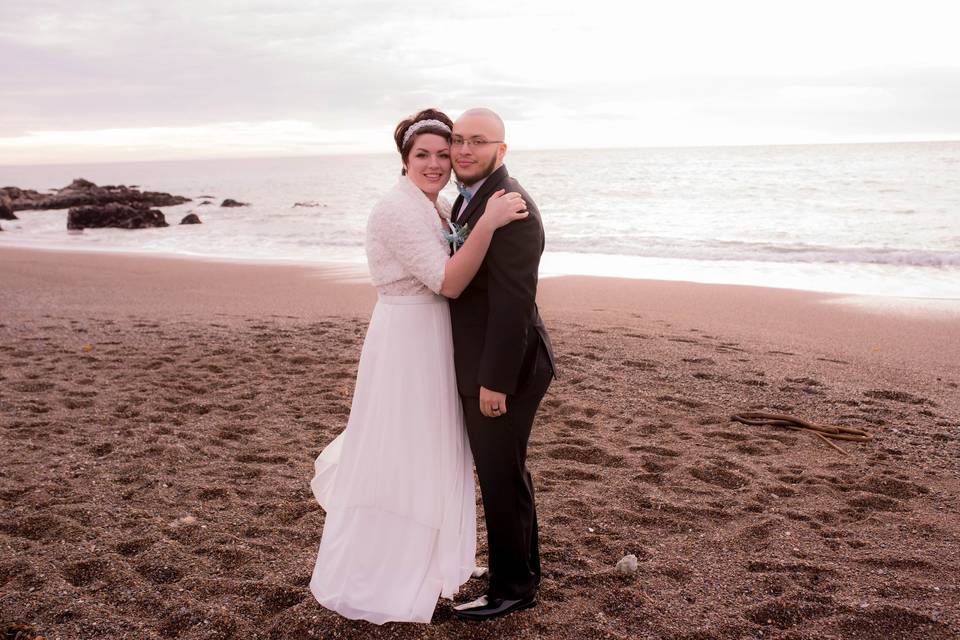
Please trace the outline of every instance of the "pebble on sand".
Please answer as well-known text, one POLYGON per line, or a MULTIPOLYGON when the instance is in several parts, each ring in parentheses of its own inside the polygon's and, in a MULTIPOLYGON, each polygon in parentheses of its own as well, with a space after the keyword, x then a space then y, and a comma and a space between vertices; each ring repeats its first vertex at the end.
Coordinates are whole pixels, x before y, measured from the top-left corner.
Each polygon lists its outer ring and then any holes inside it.
POLYGON ((186 526, 197 524, 197 518, 191 515, 187 515, 177 519, 170 523, 170 526, 174 528, 181 526, 188 525, 186 526))
POLYGON ((618 573, 625 574, 631 574, 636 572, 638 568, 638 560, 635 554, 628 554, 619 560, 615 565, 615 569, 618 573))

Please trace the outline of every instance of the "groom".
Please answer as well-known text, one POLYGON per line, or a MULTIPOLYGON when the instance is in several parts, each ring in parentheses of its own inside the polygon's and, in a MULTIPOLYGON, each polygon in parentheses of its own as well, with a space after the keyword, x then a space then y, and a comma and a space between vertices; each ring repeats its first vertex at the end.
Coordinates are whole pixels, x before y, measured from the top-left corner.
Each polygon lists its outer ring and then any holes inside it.
POLYGON ((508 173, 502 162, 507 149, 502 118, 489 109, 470 109, 454 123, 451 156, 461 192, 452 211, 456 223, 472 227, 483 213, 488 197, 499 189, 522 194, 530 215, 497 230, 477 275, 457 299, 450 300, 457 382, 482 495, 488 535, 489 563, 489 587, 487 593, 476 601, 455 607, 454 614, 463 619, 484 620, 534 606, 541 575, 534 490, 526 462, 527 445, 537 408, 555 374, 551 344, 535 303, 539 261, 545 243, 540 213, 530 196, 508 173))

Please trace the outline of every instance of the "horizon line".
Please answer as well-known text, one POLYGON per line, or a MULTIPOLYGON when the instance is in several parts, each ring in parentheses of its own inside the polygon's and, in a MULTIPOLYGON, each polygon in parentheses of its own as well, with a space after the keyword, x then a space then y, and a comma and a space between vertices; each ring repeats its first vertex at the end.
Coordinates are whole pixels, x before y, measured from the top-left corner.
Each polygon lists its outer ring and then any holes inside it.
MULTIPOLYGON (((511 151, 521 153, 528 152, 619 151, 673 149, 757 148, 762 147, 803 147, 836 146, 900 145, 913 144, 941 144, 960 143, 960 135, 956 138, 934 139, 813 142, 736 143, 702 144, 668 144, 588 147, 534 147, 515 149, 511 151)), ((70 162, 39 162, 20 164, 7 164, 0 161, 0 168, 54 167, 59 166, 135 164, 187 162, 300 159, 345 156, 380 156, 395 155, 397 151, 338 151, 325 153, 309 153, 289 155, 266 155, 192 156, 138 159, 134 160, 84 161, 70 162)))

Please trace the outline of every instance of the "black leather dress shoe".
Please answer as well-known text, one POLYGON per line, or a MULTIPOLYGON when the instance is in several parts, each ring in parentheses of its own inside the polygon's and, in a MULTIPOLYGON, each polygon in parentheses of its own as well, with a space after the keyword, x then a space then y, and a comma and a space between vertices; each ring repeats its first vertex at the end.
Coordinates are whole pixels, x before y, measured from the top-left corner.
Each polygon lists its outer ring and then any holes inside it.
POLYGON ((530 608, 536 605, 536 595, 517 600, 513 599, 491 598, 485 595, 472 602, 455 606, 453 612, 456 617, 466 620, 481 621, 496 618, 514 612, 530 608))

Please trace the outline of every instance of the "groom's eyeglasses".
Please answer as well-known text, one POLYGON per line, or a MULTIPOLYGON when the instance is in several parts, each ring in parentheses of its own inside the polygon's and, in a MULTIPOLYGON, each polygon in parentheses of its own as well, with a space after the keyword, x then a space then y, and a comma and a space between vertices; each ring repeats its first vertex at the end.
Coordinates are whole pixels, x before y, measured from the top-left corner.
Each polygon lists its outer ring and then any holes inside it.
POLYGON ((496 141, 498 140, 491 141, 481 138, 477 138, 465 139, 461 137, 455 136, 452 138, 451 145, 454 147, 461 147, 465 145, 469 148, 475 148, 480 149, 489 144, 496 144, 503 143, 503 141, 496 141))

